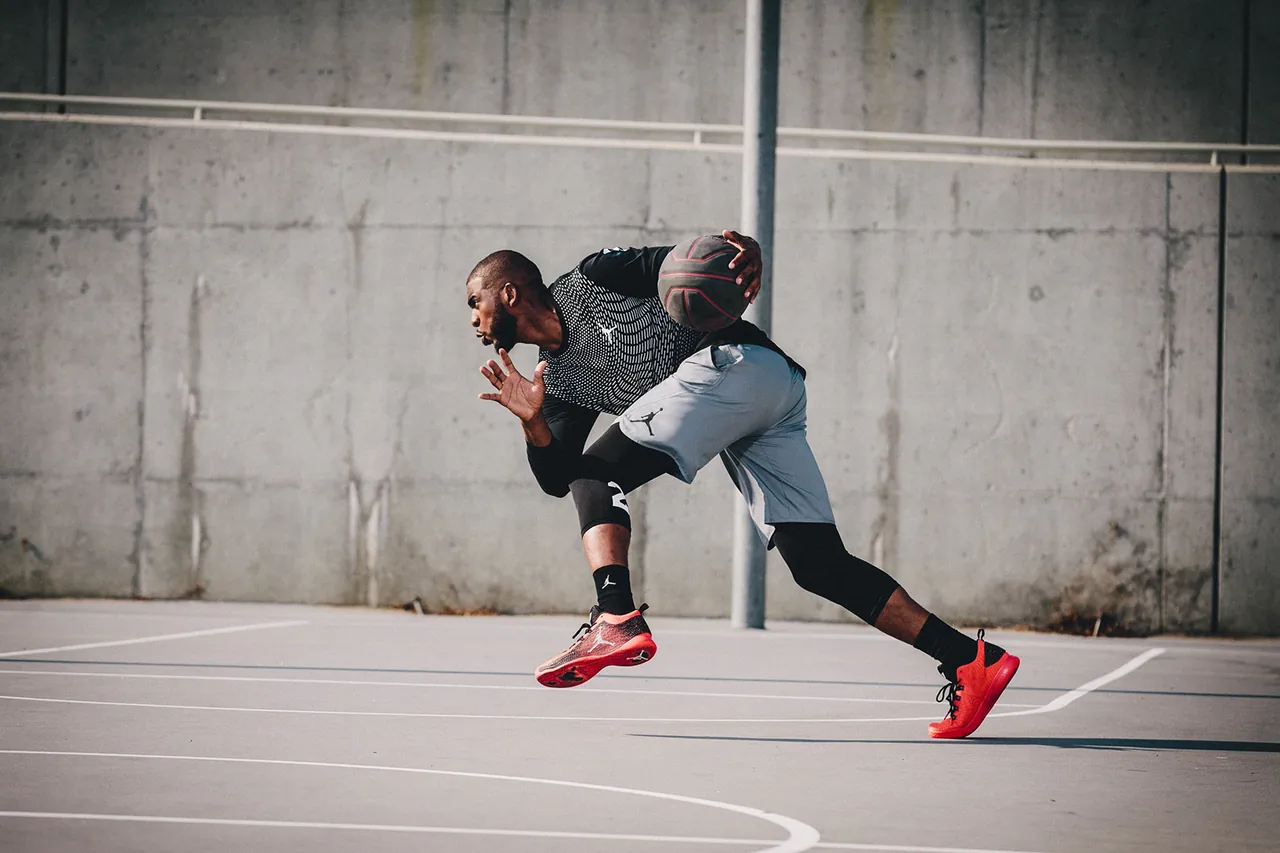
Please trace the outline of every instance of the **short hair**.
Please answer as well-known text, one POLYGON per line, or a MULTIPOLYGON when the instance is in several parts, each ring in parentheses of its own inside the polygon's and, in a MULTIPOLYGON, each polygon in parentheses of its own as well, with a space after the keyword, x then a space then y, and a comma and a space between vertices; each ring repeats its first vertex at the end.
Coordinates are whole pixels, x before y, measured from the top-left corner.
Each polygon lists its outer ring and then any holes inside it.
POLYGON ((544 289, 540 269, 528 258, 515 250, 503 249, 490 254, 477 263, 467 278, 468 282, 479 278, 482 288, 489 290, 499 287, 508 281, 523 287, 532 287, 536 290, 544 289))

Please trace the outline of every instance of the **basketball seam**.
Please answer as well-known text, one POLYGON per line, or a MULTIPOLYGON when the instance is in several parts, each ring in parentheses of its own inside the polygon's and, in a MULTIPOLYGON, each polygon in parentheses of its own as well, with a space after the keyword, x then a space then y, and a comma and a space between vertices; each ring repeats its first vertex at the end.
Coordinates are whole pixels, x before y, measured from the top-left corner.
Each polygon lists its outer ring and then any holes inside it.
POLYGON ((727 312, 704 294, 696 288, 684 287, 672 287, 668 293, 668 302, 672 294, 681 293, 685 305, 686 315, 691 317, 691 312, 688 300, 688 294, 692 292, 702 297, 705 302, 717 311, 724 316, 733 320, 739 319, 731 313, 727 312))
POLYGON ((736 277, 719 275, 701 272, 666 272, 660 273, 659 278, 676 277, 696 277, 713 279, 732 282, 736 283, 736 277))
POLYGON ((694 257, 694 251, 702 238, 701 236, 694 239, 689 248, 686 257, 681 257, 677 255, 673 259, 680 261, 706 261, 730 252, 736 253, 738 251, 735 246, 729 245, 724 248, 715 250, 711 254, 704 257, 694 257))

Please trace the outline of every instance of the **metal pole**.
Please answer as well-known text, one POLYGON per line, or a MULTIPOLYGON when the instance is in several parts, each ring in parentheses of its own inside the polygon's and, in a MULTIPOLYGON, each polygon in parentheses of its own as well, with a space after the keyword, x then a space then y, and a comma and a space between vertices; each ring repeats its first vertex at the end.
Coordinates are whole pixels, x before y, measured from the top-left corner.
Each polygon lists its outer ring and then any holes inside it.
MULTIPOLYGON (((771 271, 773 251, 777 124, 778 67, 781 0, 747 0, 745 60, 741 229, 759 242, 763 255, 761 292, 746 317, 767 333, 771 332, 771 271)), ((765 619, 765 547, 742 501, 736 497, 731 622, 737 628, 763 628, 765 619)))
POLYGON ((1210 633, 1217 634, 1220 630, 1223 499, 1223 463, 1226 313, 1226 272, 1228 197, 1228 176, 1224 165, 1219 174, 1219 204, 1217 254, 1217 319, 1214 478, 1211 565, 1210 633))

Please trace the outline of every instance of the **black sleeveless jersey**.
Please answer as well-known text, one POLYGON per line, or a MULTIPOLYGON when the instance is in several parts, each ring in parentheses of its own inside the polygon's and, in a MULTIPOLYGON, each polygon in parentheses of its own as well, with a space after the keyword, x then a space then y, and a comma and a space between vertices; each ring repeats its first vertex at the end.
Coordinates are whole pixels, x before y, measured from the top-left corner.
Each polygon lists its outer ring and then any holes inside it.
POLYGON ((539 357, 548 363, 543 377, 549 396, 599 412, 619 414, 643 394, 675 372, 680 363, 695 352, 705 333, 679 326, 666 313, 658 297, 656 287, 656 262, 651 296, 633 282, 635 270, 627 270, 627 254, 644 250, 609 250, 587 259, 548 287, 562 323, 562 345, 556 351, 542 350, 539 357), (600 280, 597 284, 584 268, 600 280))

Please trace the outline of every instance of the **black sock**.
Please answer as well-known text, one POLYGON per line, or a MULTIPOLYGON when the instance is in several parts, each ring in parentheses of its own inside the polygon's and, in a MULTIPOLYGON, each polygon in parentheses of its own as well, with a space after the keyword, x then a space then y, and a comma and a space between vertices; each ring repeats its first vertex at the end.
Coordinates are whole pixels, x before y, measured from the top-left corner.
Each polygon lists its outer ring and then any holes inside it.
POLYGON ((912 645, 941 663, 941 672, 950 680, 955 680, 957 668, 973 662, 977 655, 977 641, 961 633, 930 613, 912 645))
POLYGON ((597 593, 599 608, 604 612, 617 615, 627 614, 636 609, 631 588, 628 568, 620 565, 609 565, 593 571, 593 578, 597 593))

